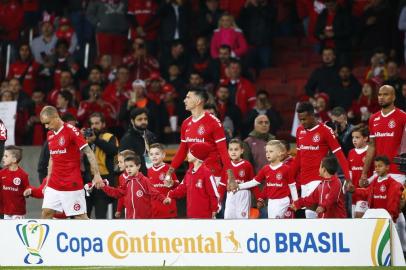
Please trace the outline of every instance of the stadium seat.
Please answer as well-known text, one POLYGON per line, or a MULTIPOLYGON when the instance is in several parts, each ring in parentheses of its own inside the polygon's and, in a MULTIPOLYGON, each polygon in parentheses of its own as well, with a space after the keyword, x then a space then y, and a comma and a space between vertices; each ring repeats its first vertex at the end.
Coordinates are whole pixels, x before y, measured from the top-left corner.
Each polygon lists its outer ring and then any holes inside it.
POLYGON ((258 79, 260 80, 263 79, 272 79, 276 80, 279 79, 281 83, 282 82, 286 80, 286 72, 284 68, 269 68, 261 71, 261 72, 258 79))

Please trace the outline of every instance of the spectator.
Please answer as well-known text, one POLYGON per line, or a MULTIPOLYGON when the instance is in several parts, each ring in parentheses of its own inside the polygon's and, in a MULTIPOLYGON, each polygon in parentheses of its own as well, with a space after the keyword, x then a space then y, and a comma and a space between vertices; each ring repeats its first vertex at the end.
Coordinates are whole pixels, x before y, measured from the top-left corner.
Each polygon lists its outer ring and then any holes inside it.
POLYGON ((338 106, 343 107, 347 111, 351 106, 353 101, 357 99, 361 92, 361 86, 357 79, 352 75, 350 67, 344 65, 339 68, 339 72, 338 81, 335 85, 331 87, 329 92, 330 98, 330 104, 332 108, 338 106))
POLYGON ((175 64, 179 67, 181 75, 183 78, 185 76, 187 71, 190 65, 190 60, 187 54, 186 55, 184 44, 179 40, 174 40, 171 45, 169 54, 162 54, 161 61, 160 59, 161 69, 161 73, 165 78, 169 76, 168 75, 169 66, 175 64))
POLYGON ((219 8, 219 1, 217 0, 205 0, 205 3, 203 8, 199 11, 197 22, 198 34, 209 38, 213 33, 216 28, 217 28, 218 22, 223 12, 224 11, 219 8))
POLYGON ((146 164, 147 159, 146 158, 148 154, 148 146, 153 143, 157 143, 155 134, 147 129, 148 125, 148 111, 144 108, 134 108, 131 112, 130 116, 131 118, 131 123, 127 131, 122 138, 120 142, 119 151, 120 152, 124 150, 131 150, 135 152, 141 159, 141 166, 140 171, 144 173, 148 168, 152 166, 150 162, 146 164))
MULTIPOLYGON (((0 2, 0 48, 2 53, 5 57, 6 48, 9 43, 12 47, 12 51, 15 55, 15 48, 16 44, 19 40, 20 36, 20 32, 22 31, 23 25, 24 15, 22 7, 20 1, 12 0, 4 0, 0 2)), ((13 59, 16 56, 11 55, 13 59)))
POLYGON ((129 27, 126 15, 128 9, 127 5, 127 1, 123 0, 108 1, 96 0, 89 3, 86 14, 87 14, 87 18, 96 30, 96 39, 98 47, 98 55, 99 57, 106 54, 113 56, 113 62, 118 62, 118 58, 124 54, 127 41, 127 35, 129 27))
POLYGON ((77 36, 78 44, 80 50, 84 50, 86 42, 91 42, 94 35, 94 30, 91 24, 87 19, 85 10, 89 2, 83 2, 80 0, 72 0, 68 2, 68 7, 69 17, 72 26, 77 36))
POLYGON ((387 70, 386 66, 387 56, 382 50, 377 50, 372 56, 370 60, 371 65, 369 69, 366 74, 366 80, 374 80, 378 87, 382 86, 384 81, 386 81, 388 78, 387 70))
POLYGON ((256 90, 254 85, 247 79, 241 76, 242 69, 241 62, 237 60, 232 60, 228 65, 227 69, 227 73, 229 81, 230 98, 230 102, 234 103, 238 106, 242 113, 243 117, 246 116, 247 112, 255 107, 256 102, 256 98, 255 94, 256 90))
POLYGON ((61 117, 68 113, 72 115, 76 118, 77 116, 77 110, 73 105, 73 96, 70 91, 65 90, 58 92, 56 103, 56 107, 58 111, 58 112, 61 117))
POLYGON ((49 57, 53 54, 55 46, 57 42, 57 38, 54 32, 54 17, 48 14, 44 14, 40 27, 40 33, 41 35, 33 39, 31 45, 31 49, 36 62, 42 64, 48 60, 47 57, 49 57))
MULTIPOLYGON (((401 11, 398 22, 398 29, 401 31, 406 32, 406 4, 401 10, 401 11)), ((403 43, 404 47, 403 54, 404 60, 406 63, 406 36, 404 33, 404 39, 403 43)))
POLYGON ((371 115, 379 110, 379 105, 377 99, 377 87, 375 81, 369 80, 363 84, 361 93, 357 100, 354 100, 352 106, 348 112, 348 116, 351 122, 355 122, 356 123, 360 122, 367 123, 371 115))
POLYGON ((116 77, 114 73, 118 70, 115 70, 113 66, 112 59, 111 55, 102 55, 99 60, 99 64, 102 69, 102 74, 106 81, 114 81, 114 80, 116 77))
POLYGON ((349 151, 353 148, 354 148, 352 141, 352 135, 353 125, 349 123, 348 124, 347 113, 345 109, 341 107, 336 107, 332 109, 331 113, 331 117, 332 121, 330 125, 332 128, 343 151, 345 156, 347 156, 349 151))
POLYGON ((90 86, 93 84, 98 84, 100 85, 102 89, 104 89, 106 80, 103 75, 103 71, 101 67, 102 66, 96 65, 91 68, 89 72, 88 79, 85 86, 83 87, 81 91, 81 95, 83 100, 89 99, 89 94, 90 86))
POLYGON ((184 0, 170 0, 164 2, 160 7, 158 11, 158 16, 161 20, 160 27, 160 34, 162 55, 168 55, 168 49, 170 45, 175 40, 180 40, 187 45, 190 38, 190 17, 191 11, 187 5, 186 5, 184 0))
POLYGON ((180 67, 175 63, 173 63, 169 65, 167 73, 168 75, 166 76, 169 76, 165 78, 167 83, 168 84, 172 85, 176 89, 180 89, 177 91, 181 92, 185 85, 185 80, 181 73, 180 67))
POLYGON ((218 114, 217 116, 222 123, 225 128, 226 126, 224 123, 228 117, 232 121, 234 129, 230 135, 228 132, 229 137, 232 138, 239 134, 240 134, 242 125, 242 118, 240 109, 236 105, 230 101, 229 96, 230 94, 227 85, 220 85, 216 92, 216 107, 218 114))
MULTIPOLYGON (((107 179, 110 183, 114 183, 114 160, 118 152, 118 140, 114 135, 106 131, 106 122, 102 113, 97 112, 91 114, 88 120, 90 129, 82 131, 87 142, 93 151, 95 155, 102 179, 107 179)), ((90 218, 92 213, 92 209, 94 206, 96 219, 107 219, 107 213, 108 205, 111 201, 102 190, 94 189, 86 199, 88 217, 90 218)), ((85 182, 91 182, 92 176, 87 158, 84 158, 85 169, 85 174, 84 178, 85 182)))
POLYGON ((57 40, 55 47, 55 54, 51 58, 51 60, 54 72, 54 87, 59 89, 60 85, 60 77, 62 71, 70 71, 72 75, 75 82, 78 81, 78 76, 79 66, 76 62, 73 56, 69 52, 69 45, 68 41, 64 39, 57 40))
POLYGON ((336 0, 326 0, 325 3, 326 8, 321 12, 317 19, 315 29, 315 33, 316 37, 320 40, 322 48, 328 47, 331 48, 335 48, 339 64, 349 64, 351 59, 350 57, 351 43, 351 18, 349 13, 345 9, 341 7, 337 4, 336 0))
POLYGON ((34 109, 33 114, 28 120, 26 126, 27 126, 28 134, 32 134, 32 140, 31 144, 34 145, 42 145, 44 141, 46 138, 46 132, 41 123, 39 118, 42 108, 47 105, 45 101, 45 94, 42 90, 37 89, 33 91, 31 98, 34 105, 34 109))
POLYGON ((209 66, 210 60, 210 55, 207 40, 206 38, 201 36, 197 38, 195 45, 195 49, 191 57, 191 68, 189 69, 196 71, 201 74, 204 74, 207 70, 209 66))
POLYGON ((100 85, 96 83, 89 85, 89 98, 80 102, 79 107, 77 113, 78 120, 82 125, 85 125, 85 121, 89 118, 92 113, 98 112, 103 114, 107 128, 112 127, 116 118, 116 112, 113 106, 109 103, 103 100, 101 95, 102 89, 100 85))
POLYGON ((110 83, 104 90, 102 94, 102 98, 107 102, 113 105, 114 109, 118 112, 121 106, 125 100, 129 98, 129 92, 131 89, 131 85, 129 79, 129 71, 127 67, 122 65, 117 68, 117 77, 114 82, 110 83))
POLYGON ((329 102, 330 98, 329 97, 326 93, 320 92, 315 95, 315 106, 314 106, 318 116, 319 116, 321 122, 326 123, 324 122, 330 121, 329 111, 330 105, 329 107, 329 102))
POLYGON ((399 68, 397 63, 395 62, 397 61, 389 60, 386 65, 387 72, 387 76, 388 76, 387 80, 382 83, 385 85, 390 85, 394 88, 396 93, 395 106, 398 107, 402 108, 406 105, 403 102, 402 97, 402 91, 401 87, 404 81, 400 76, 399 68))
POLYGON ((270 98, 268 92, 264 90, 261 90, 256 93, 256 98, 255 107, 247 113, 245 120, 244 129, 243 136, 246 137, 249 131, 254 125, 255 120, 258 115, 266 115, 270 122, 270 133, 276 134, 281 127, 283 123, 282 118, 278 111, 273 108, 270 102, 270 98))
POLYGON ((268 141, 275 139, 275 136, 269 133, 270 129, 270 121, 266 115, 260 115, 255 118, 254 125, 254 129, 249 133, 248 137, 244 141, 244 149, 243 158, 249 161, 254 167, 256 173, 263 167, 267 164, 267 161, 265 153, 265 146, 268 141))
POLYGON ((60 74, 60 87, 54 89, 49 93, 48 98, 48 103, 52 105, 56 105, 57 99, 59 93, 65 90, 70 92, 72 94, 73 98, 73 104, 78 104, 78 103, 80 99, 80 93, 76 92, 75 88, 73 84, 73 77, 71 72, 66 70, 62 70, 60 74))
POLYGON ((158 39, 159 21, 159 17, 157 15, 158 9, 158 5, 156 0, 148 0, 144 1, 132 0, 128 0, 128 17, 130 17, 129 21, 131 26, 131 40, 138 38, 144 39, 146 43, 146 49, 155 56, 158 50, 156 39, 158 39))
POLYGON ((77 47, 78 43, 77 36, 74 29, 73 28, 70 23, 69 19, 63 17, 59 19, 58 23, 58 27, 55 33, 56 37, 60 40, 63 39, 67 41, 69 54, 73 55, 77 47))
POLYGON ((254 68, 258 71, 269 67, 271 62, 271 48, 275 27, 276 9, 266 0, 248 0, 245 6, 242 10, 240 16, 241 25, 250 47, 248 55, 249 61, 249 66, 254 68))
POLYGON ((8 79, 14 78, 19 79, 22 84, 23 91, 28 95, 31 96, 32 92, 36 87, 37 73, 38 75, 39 65, 33 58, 30 47, 27 43, 22 43, 19 47, 19 51, 18 58, 15 62, 10 65, 9 74, 7 75, 8 79))
POLYGON ((0 92, 0 98, 1 102, 12 101, 16 101, 16 99, 13 93, 9 90, 5 90, 0 92))
POLYGON ((218 50, 218 58, 214 59, 211 59, 207 70, 205 74, 205 76, 206 80, 215 84, 217 84, 220 80, 221 79, 225 79, 226 77, 226 73, 225 71, 231 59, 231 50, 230 46, 226 45, 221 45, 219 49, 218 50))
POLYGON ((238 18, 241 10, 246 2, 246 0, 219 0, 219 5, 221 9, 229 13, 236 18, 238 18))
POLYGON ((140 79, 143 80, 147 79, 153 71, 159 71, 159 62, 152 56, 148 54, 145 42, 143 38, 138 37, 134 39, 132 46, 132 52, 128 55, 123 58, 123 64, 127 66, 130 72, 130 80, 140 79))
POLYGON ((230 46, 231 50, 231 56, 240 58, 245 55, 248 49, 248 45, 242 32, 237 26, 235 22, 233 17, 229 14, 223 14, 220 18, 218 25, 218 27, 214 32, 211 42, 211 55, 214 59, 219 57, 218 53, 221 45, 226 45, 230 46))
POLYGON ((336 64, 336 58, 334 50, 331 48, 324 48, 322 51, 322 60, 323 64, 312 72, 305 86, 306 95, 313 98, 316 92, 325 92, 329 94, 328 90, 329 90, 333 83, 336 79, 338 70, 336 64))

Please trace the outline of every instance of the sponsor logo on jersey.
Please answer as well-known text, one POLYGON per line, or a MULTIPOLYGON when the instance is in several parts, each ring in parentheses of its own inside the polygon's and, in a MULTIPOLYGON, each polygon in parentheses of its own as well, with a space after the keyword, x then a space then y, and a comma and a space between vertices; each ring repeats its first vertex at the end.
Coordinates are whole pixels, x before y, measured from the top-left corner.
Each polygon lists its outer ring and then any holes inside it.
POLYGON ((21 183, 21 179, 17 177, 13 179, 13 181, 14 185, 19 186, 21 183))
POLYGON ((310 146, 304 145, 300 145, 299 150, 307 150, 318 151, 319 149, 319 145, 315 146, 309 145, 310 146))
POLYGON ((64 149, 50 150, 50 154, 52 155, 59 154, 65 154, 67 153, 67 149, 65 147, 64 149))
POLYGON ((394 132, 377 132, 373 135, 376 137, 394 137, 394 132))
POLYGON ((362 171, 363 167, 361 166, 352 166, 351 169, 353 171, 362 171))
POLYGON ((18 190, 19 189, 15 187, 7 186, 3 185, 3 191, 10 191, 17 192, 18 190))
POLYGON ((195 143, 200 142, 205 142, 204 138, 194 138, 186 137, 186 142, 197 142, 195 143))

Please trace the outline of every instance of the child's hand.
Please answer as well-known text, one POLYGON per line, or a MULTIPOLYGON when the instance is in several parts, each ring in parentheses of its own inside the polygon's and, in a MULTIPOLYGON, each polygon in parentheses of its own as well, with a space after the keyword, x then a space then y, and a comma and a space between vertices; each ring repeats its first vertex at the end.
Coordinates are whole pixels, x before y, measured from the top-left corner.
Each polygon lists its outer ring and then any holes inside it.
POLYGON ((32 193, 32 189, 31 188, 27 188, 23 193, 23 196, 26 197, 30 196, 32 193))
POLYGON ((173 186, 174 182, 171 177, 170 175, 166 175, 164 181, 164 185, 169 188, 171 188, 173 186))
POLYGON ((348 192, 353 193, 355 190, 355 186, 351 183, 353 182, 348 182, 350 183, 346 184, 346 189, 344 189, 348 192))
POLYGON ((294 201, 290 206, 290 207, 293 211, 297 211, 298 210, 294 203, 294 201))
POLYGON ((167 197, 166 197, 163 202, 163 204, 168 205, 171 203, 171 198, 167 197))
POLYGON ((324 212, 325 210, 322 206, 318 206, 316 209, 316 213, 319 214, 324 212))
POLYGON ((216 215, 217 213, 216 212, 212 212, 212 219, 216 219, 216 215))
POLYGON ((116 211, 114 215, 115 217, 116 218, 120 218, 121 216, 121 212, 117 211, 117 213, 116 211))
POLYGON ((264 203, 262 200, 258 200, 257 203, 257 209, 262 209, 260 208, 264 207, 265 204, 264 203))

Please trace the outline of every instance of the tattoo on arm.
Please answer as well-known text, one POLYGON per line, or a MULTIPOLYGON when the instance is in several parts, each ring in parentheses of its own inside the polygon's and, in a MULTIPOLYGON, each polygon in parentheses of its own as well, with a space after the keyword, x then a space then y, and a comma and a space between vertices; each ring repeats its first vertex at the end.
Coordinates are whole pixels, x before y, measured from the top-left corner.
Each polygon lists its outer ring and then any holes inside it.
POLYGON ((98 166, 94 153, 90 147, 88 146, 87 146, 83 148, 82 151, 87 157, 88 160, 91 168, 91 172, 93 176, 97 175, 101 175, 100 174, 98 166))

